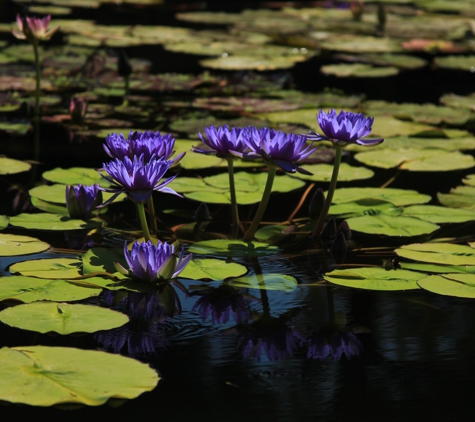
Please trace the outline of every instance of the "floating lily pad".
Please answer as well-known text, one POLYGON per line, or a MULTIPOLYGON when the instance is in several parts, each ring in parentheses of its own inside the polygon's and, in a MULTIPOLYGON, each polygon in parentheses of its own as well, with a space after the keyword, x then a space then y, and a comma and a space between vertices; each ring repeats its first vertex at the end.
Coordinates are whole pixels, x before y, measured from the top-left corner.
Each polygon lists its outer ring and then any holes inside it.
POLYGON ((202 259, 200 260, 191 260, 179 276, 181 278, 186 278, 198 280, 200 279, 221 280, 230 277, 237 277, 246 273, 248 268, 238 263, 228 263, 222 260, 214 259, 202 259))
POLYGON ((67 210, 66 206, 57 205, 57 204, 41 200, 37 198, 32 196, 30 199, 33 206, 42 211, 44 211, 48 213, 61 215, 68 216, 69 214, 68 210, 67 210))
POLYGON ((377 215, 382 213, 388 215, 397 216, 402 214, 403 210, 390 202, 377 199, 368 198, 346 203, 332 205, 329 211, 329 215, 338 215, 346 218, 367 215, 377 215))
POLYGON ((5 157, 0 157, 0 174, 4 175, 7 174, 14 174, 23 172, 27 171, 31 168, 30 164, 25 162, 5 157))
POLYGON ((159 379, 157 372, 148 365, 135 360, 118 355, 92 350, 84 350, 62 347, 29 346, 28 347, 4 348, 0 349, 0 399, 7 402, 20 403, 36 406, 49 406, 66 403, 79 403, 91 406, 100 406, 112 398, 125 399, 134 399, 144 392, 153 390, 159 379))
POLYGON ((272 99, 251 98, 239 97, 213 97, 211 98, 198 98, 193 101, 193 107, 221 111, 228 111, 238 113, 244 112, 249 113, 285 111, 297 109, 301 107, 299 104, 282 100, 272 99))
POLYGON ((396 206, 400 206, 416 204, 421 204, 429 202, 431 200, 431 196, 419 193, 413 190, 404 189, 384 188, 341 188, 336 190, 332 203, 339 204, 357 201, 364 199, 376 199, 389 202, 396 206))
POLYGON ((115 260, 127 269, 127 265, 123 254, 123 250, 115 249, 110 249, 99 247, 90 248, 86 253, 82 255, 83 273, 85 275, 93 273, 99 273, 103 272, 113 274, 119 278, 125 278, 122 274, 117 271, 114 265, 115 260))
POLYGON ((451 190, 450 193, 446 194, 442 193, 438 193, 437 196, 440 202, 444 205, 448 207, 459 208, 464 208, 475 209, 475 186, 459 186, 451 190))
POLYGON ((5 228, 9 225, 9 219, 8 217, 4 215, 0 215, 0 230, 4 229, 5 228))
POLYGON ((395 250, 395 252, 398 256, 417 261, 439 264, 460 266, 465 265, 475 265, 475 249, 469 246, 446 243, 431 243, 419 244, 414 244, 406 245, 395 250))
POLYGON ((71 218, 65 215, 61 215, 46 213, 31 214, 24 213, 10 217, 10 224, 14 226, 37 230, 53 230, 57 231, 89 229, 101 226, 102 223, 98 221, 90 220, 85 221, 71 218))
POLYGON ((399 265, 404 269, 418 271, 426 273, 434 273, 438 274, 453 273, 470 273, 475 274, 475 266, 463 266, 443 265, 431 264, 415 262, 400 262, 399 265))
MULTIPOLYGON (((463 109, 465 108, 475 112, 475 95, 471 94, 467 96, 462 96, 451 93, 449 94, 445 94, 440 98, 440 102, 450 107, 458 109, 462 108, 463 109)), ((474 64, 474 71, 475 69, 475 62, 474 64)))
POLYGON ((462 70, 466 71, 471 72, 475 71, 475 55, 466 56, 454 55, 448 55, 450 56, 439 57, 435 58, 434 62, 438 67, 452 69, 462 70))
POLYGON ((15 256, 31 254, 42 252, 50 248, 49 244, 38 239, 32 237, 19 235, 9 234, 0 234, 0 256, 15 256))
MULTIPOLYGON (((469 150, 475 149, 475 138, 471 137, 463 137, 447 139, 448 138, 421 138, 402 136, 398 136, 396 137, 386 138, 384 142, 370 149, 379 151, 383 149, 389 149, 396 152, 406 149, 418 149, 416 150, 434 149, 450 151, 469 150)), ((348 146, 348 149, 360 151, 369 152, 367 148, 361 147, 348 146)))
POLYGON ((390 116, 379 116, 374 122, 371 137, 376 137, 380 136, 385 138, 400 135, 418 135, 426 133, 432 134, 433 133, 440 133, 443 137, 443 131, 428 125, 420 123, 400 120, 390 116))
MULTIPOLYGON (((52 170, 44 172, 41 176, 47 181, 65 185, 73 185, 77 184, 88 185, 99 184, 104 187, 110 186, 110 182, 100 176, 97 170, 89 168, 74 167, 68 169, 56 168, 52 170)), ((109 131, 111 134, 113 131, 109 131)))
POLYGON ((51 279, 60 279, 75 278, 81 276, 81 270, 82 260, 71 258, 49 258, 47 259, 29 260, 16 263, 10 266, 9 269, 11 273, 18 273, 25 276, 30 276, 51 279))
POLYGON ((402 52, 403 50, 399 43, 394 40, 390 40, 389 38, 380 38, 369 36, 345 35, 335 36, 330 39, 322 41, 320 45, 322 49, 354 53, 377 53, 402 52))
POLYGON ((367 64, 336 64, 334 65, 326 65, 321 67, 321 72, 326 75, 331 75, 339 77, 360 77, 364 78, 387 77, 396 75, 399 73, 399 69, 395 67, 381 66, 374 66, 367 64))
POLYGON ((356 217, 345 219, 353 231, 372 234, 401 237, 404 236, 417 236, 431 233, 439 229, 439 226, 435 224, 415 218, 402 216, 396 217, 390 215, 379 214, 375 215, 367 215, 359 217, 356 217))
MULTIPOLYGON (((373 171, 364 167, 355 167, 345 163, 341 163, 338 177, 338 181, 342 182, 367 179, 373 177, 374 173, 373 171)), ((326 164, 309 165, 305 164, 303 167, 314 175, 312 176, 296 173, 291 176, 306 180, 330 182, 331 178, 333 166, 334 165, 326 164)))
POLYGON ((475 211, 461 209, 457 209, 430 205, 413 205, 403 209, 403 215, 406 216, 415 217, 434 223, 461 223, 475 220, 475 211))
POLYGON ((253 274, 253 275, 226 280, 225 284, 238 288, 246 288, 266 290, 274 290, 290 292, 294 290, 298 284, 297 280, 292 276, 280 274, 268 273, 266 274, 253 274))
POLYGON ((235 257, 251 257, 271 255, 279 252, 279 249, 275 246, 271 246, 265 243, 257 242, 246 242, 238 240, 216 239, 218 240, 210 240, 197 242, 190 246, 189 252, 206 255, 213 255, 235 257))
MULTIPOLYGON (((13 122, 3 121, 1 122, 0 123, 0 132, 5 132, 9 134, 13 134, 24 135, 31 129, 31 123, 29 122, 21 122, 17 123, 13 122)), ((0 90, 1 88, 1 82, 0 84, 0 90)))
POLYGON ((7 277, 0 277, 0 300, 13 300, 28 303, 36 301, 48 301, 57 302, 82 300, 91 297, 98 296, 102 289, 98 288, 89 288, 79 287, 64 280, 54 279, 45 279, 23 276, 9 276, 7 277))
POLYGON ((267 71, 279 69, 285 69, 293 67, 296 63, 304 61, 308 58, 301 55, 289 56, 261 57, 253 55, 248 56, 244 55, 233 55, 231 56, 200 60, 200 65, 206 68, 225 70, 250 70, 267 71))
POLYGON ((335 270, 325 275, 324 278, 331 283, 343 286, 368 290, 390 291, 409 290, 419 289, 417 281, 426 276, 423 274, 406 270, 389 270, 379 267, 366 267, 360 268, 341 270, 335 270))
POLYGON ((442 295, 469 298, 475 298, 475 274, 446 274, 442 275, 431 275, 417 281, 420 287, 431 292, 442 295))

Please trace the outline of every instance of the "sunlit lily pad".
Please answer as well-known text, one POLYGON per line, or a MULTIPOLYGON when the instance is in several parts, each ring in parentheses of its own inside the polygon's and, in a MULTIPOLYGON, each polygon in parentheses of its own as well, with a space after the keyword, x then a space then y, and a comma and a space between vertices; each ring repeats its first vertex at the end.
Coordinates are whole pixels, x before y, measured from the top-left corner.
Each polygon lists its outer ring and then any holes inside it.
MULTIPOLYGON (((45 172, 41 175, 45 180, 56 183, 66 185, 82 184, 83 185, 92 185, 97 183, 105 187, 110 186, 110 183, 102 177, 99 174, 96 169, 77 167, 67 169, 57 168, 45 172)), ((112 131, 108 132, 112 134, 112 131)))
POLYGON ((400 206, 416 204, 421 204, 429 202, 432 199, 430 195, 421 194, 413 190, 406 189, 384 188, 341 188, 336 190, 332 203, 339 204, 357 201, 364 199, 377 199, 389 202, 396 206, 400 206))
POLYGON ((434 62, 438 67, 452 69, 456 69, 471 72, 475 71, 475 55, 466 56, 454 55, 448 55, 450 56, 439 57, 435 58, 434 62))
POLYGON ((403 215, 406 216, 416 217, 434 223, 461 223, 475 220, 475 211, 437 206, 431 205, 413 205, 406 208, 404 208, 403 215))
MULTIPOLYGON (((355 167, 345 163, 341 163, 339 171, 338 180, 340 182, 368 179, 374 175, 373 171, 364 167, 355 167)), ((296 173, 291 176, 299 178, 306 180, 330 182, 331 178, 333 165, 327 164, 320 164, 316 165, 303 165, 304 169, 314 174, 312 176, 296 173)))
POLYGON ((193 101, 193 107, 209 109, 209 110, 228 111, 237 113, 244 112, 248 113, 267 112, 271 112, 293 110, 300 108, 300 105, 292 102, 288 102, 284 100, 253 98, 237 97, 214 97, 210 98, 198 98, 193 101))
POLYGON ((255 274, 248 276, 230 279, 226 281, 226 284, 239 288, 246 288, 266 290, 276 290, 289 292, 295 290, 298 284, 297 280, 293 276, 280 274, 269 273, 265 274, 255 274))
POLYGON ((387 38, 380 38, 369 36, 345 35, 338 36, 335 36, 330 39, 322 41, 320 45, 322 49, 354 53, 373 53, 377 52, 381 53, 398 52, 402 52, 403 48, 394 40, 387 38))
POLYGON ((400 262, 399 265, 404 269, 418 271, 426 273, 444 274, 447 273, 470 273, 475 274, 475 266, 465 266, 441 265, 424 263, 416 262, 400 262))
POLYGON ((438 225, 416 218, 400 216, 395 218, 394 216, 381 214, 369 215, 345 219, 353 231, 372 234, 401 237, 404 236, 417 236, 431 233, 439 229, 438 225))
POLYGON ((373 127, 373 131, 371 132, 371 136, 391 137, 399 135, 414 135, 428 133, 435 133, 440 132, 443 136, 443 132, 431 126, 425 124, 400 120, 390 116, 379 116, 374 122, 373 127))
MULTIPOLYGON (((439 99, 441 103, 456 109, 468 109, 475 112, 475 96, 473 93, 467 96, 457 95, 453 93, 445 94, 439 99)), ((475 62, 474 64, 474 71, 475 69, 475 62)))
POLYGON ((475 299, 475 274, 445 274, 443 275, 431 275, 421 279, 418 282, 420 287, 431 292, 442 295, 475 299))
POLYGON ((90 248, 86 253, 82 255, 83 273, 85 275, 98 272, 98 273, 103 272, 111 274, 119 278, 124 278, 124 276, 117 271, 114 265, 114 261, 116 261, 126 268, 127 266, 122 249, 111 249, 100 247, 93 248, 90 248))
POLYGON ((13 300, 28 303, 36 301, 51 301, 55 302, 70 301, 75 301, 85 299, 91 297, 98 296, 102 289, 98 288, 89 288, 79 287, 64 280, 56 279, 47 279, 22 276, 9 276, 7 277, 0 277, 0 300, 13 300))
POLYGON ((475 186, 457 186, 455 189, 451 189, 450 193, 438 193, 437 196, 440 202, 444 205, 448 207, 459 208, 467 208, 475 210, 475 186))
POLYGON ((431 243, 419 244, 414 244, 406 245, 395 250, 396 254, 401 257, 417 261, 439 264, 460 266, 465 265, 475 265, 475 249, 469 246, 446 243, 431 243))
POLYGON ((28 229, 41 230, 53 230, 58 231, 88 229, 99 227, 101 222, 92 220, 82 221, 84 220, 72 219, 65 215, 61 215, 46 213, 31 214, 24 213, 10 217, 10 225, 28 229))
POLYGON ((364 78, 387 77, 397 75, 399 72, 398 68, 394 67, 384 66, 374 66, 367 64, 336 64, 334 65, 326 65, 321 67, 321 72, 326 75, 331 75, 339 77, 360 77, 364 78))
POLYGON ((0 233, 0 256, 14 256, 32 254, 42 252, 50 248, 49 244, 38 239, 32 237, 20 235, 10 234, 4 234, 0 233))
POLYGON ((329 215, 338 215, 346 218, 367 215, 376 215, 381 213, 394 216, 401 215, 403 211, 402 209, 387 201, 369 198, 346 203, 332 205, 329 211, 329 215))
POLYGON ((275 246, 271 246, 265 243, 257 242, 246 242, 238 240, 216 239, 218 240, 210 240, 197 242, 190 246, 189 252, 206 255, 211 255, 235 257, 251 257, 271 255, 279 252, 279 249, 275 246))
POLYGON ((30 164, 25 162, 5 157, 0 157, 0 175, 20 173, 27 171, 31 168, 30 164))
POLYGON ((261 57, 253 55, 248 56, 244 55, 234 55, 230 56, 201 60, 200 65, 206 68, 225 70, 250 70, 267 71, 279 69, 285 69, 293 67, 296 63, 307 60, 307 58, 301 55, 289 56, 261 57))
POLYGON ((335 270, 325 275, 324 278, 331 283, 343 286, 368 290, 392 291, 407 290, 412 290, 419 289, 417 281, 426 276, 423 274, 406 270, 389 270, 379 267, 367 267, 342 270, 335 270))
POLYGON ((222 260, 214 259, 202 259, 200 260, 191 260, 184 270, 180 273, 179 277, 193 279, 197 280, 201 279, 220 280, 230 277, 237 277, 246 273, 248 268, 240 264, 232 262, 228 263, 222 260))
POLYGON ((10 266, 9 269, 11 273, 18 273, 25 276, 30 276, 51 279, 62 279, 73 278, 81 276, 81 270, 82 260, 71 258, 49 258, 47 259, 29 260, 16 263, 10 266))
POLYGON ((116 354, 111 354, 99 351, 61 347, 29 346, 28 347, 4 348, 0 349, 0 399, 7 402, 28 404, 34 406, 49 406, 66 403, 79 403, 91 406, 100 406, 112 398, 125 399, 134 399, 144 392, 153 390, 159 379, 158 373, 147 365, 133 359, 116 354))

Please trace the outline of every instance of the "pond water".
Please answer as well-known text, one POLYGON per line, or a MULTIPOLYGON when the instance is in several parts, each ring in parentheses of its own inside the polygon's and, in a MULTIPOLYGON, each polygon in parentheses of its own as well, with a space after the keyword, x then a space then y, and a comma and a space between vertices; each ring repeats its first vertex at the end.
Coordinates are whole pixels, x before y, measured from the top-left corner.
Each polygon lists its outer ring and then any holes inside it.
MULTIPOLYGON (((319 108, 349 109, 376 116, 372 134, 386 139, 372 157, 365 148, 350 146, 344 153, 338 188, 332 208, 338 224, 346 218, 353 232, 343 251, 307 239, 296 232, 277 240, 277 254, 261 244, 260 254, 237 245, 223 253, 214 249, 192 252, 199 263, 176 283, 151 292, 104 289, 75 303, 116 310, 132 319, 125 325, 85 334, 86 329, 64 335, 35 329, 14 328, 16 323, 0 323, 0 347, 26 349, 36 346, 65 347, 121 354, 150 365, 161 376, 157 386, 133 399, 96 406, 63 405, 58 407, 27 406, 21 399, 8 399, 0 386, 3 416, 9 420, 37 418, 80 420, 126 420, 148 416, 169 421, 307 420, 464 421, 473 413, 471 386, 474 372, 475 287, 475 237, 474 128, 473 71, 466 68, 472 57, 473 17, 465 1, 433 8, 430 1, 385 3, 386 28, 377 30, 378 4, 368 1, 361 21, 353 21, 349 5, 335 2, 238 3, 220 14, 221 2, 105 2, 64 10, 68 2, 54 2, 55 9, 42 5, 32 12, 53 15, 50 27, 60 22, 61 30, 49 41, 41 41, 43 93, 40 154, 33 156, 34 70, 31 45, 14 39, 8 31, 23 3, 0 1, 7 13, 2 16, 0 90, 2 153, 15 160, 39 160, 41 164, 26 172, 2 174, 0 214, 10 217, 1 234, 30 236, 52 245, 31 254, 0 255, 0 273, 3 283, 19 272, 36 280, 53 267, 31 270, 28 263, 54 258, 76 260, 71 264, 61 261, 57 266, 85 268, 69 278, 80 288, 97 271, 118 274, 111 263, 122 254, 123 244, 141 236, 136 209, 130 200, 109 205, 102 228, 42 230, 19 220, 18 215, 37 213, 28 198, 45 214, 54 215, 64 198, 63 185, 75 175, 57 172, 57 168, 100 168, 109 159, 102 148, 106 135, 133 130, 159 130, 177 137, 177 151, 187 151, 176 181, 194 177, 189 185, 171 185, 186 198, 156 194, 159 238, 169 241, 179 239, 188 251, 213 235, 228 236, 230 218, 228 202, 209 201, 212 220, 195 230, 193 216, 205 196, 200 192, 215 192, 226 169, 219 161, 189 160, 204 125, 221 125, 228 120, 241 126, 262 124, 297 133, 319 129, 314 116, 319 108), (130 96, 125 96, 123 79, 116 71, 119 48, 131 59, 130 96), (88 112, 82 120, 72 122, 67 110, 71 96, 88 101, 88 112), (244 266, 244 271, 214 277, 213 269, 201 277, 199 264, 219 269, 232 263, 244 266), (360 219, 382 215, 388 220, 378 233, 360 219), (395 221, 401 217, 441 226, 430 230, 395 221), (361 64, 366 75, 341 76, 352 70, 330 67, 361 64), (61 199, 50 189, 45 195, 33 190, 41 185, 60 186, 61 199), (202 60, 221 60, 241 56, 241 62, 231 66, 202 60), (384 193, 361 194, 349 188, 384 188, 384 193), (424 259, 406 245, 427 245, 424 259), (435 243, 445 245, 440 255, 428 259, 435 243), (411 208, 422 204, 447 207, 446 215, 432 208, 411 208), (395 60, 406 55, 420 61, 421 66, 395 60), (189 188, 199 185, 197 175, 208 183, 202 190, 189 188), (207 48, 223 52, 216 55, 204 54, 207 48), (447 244, 467 248, 451 251, 447 244), (382 272, 364 275, 367 268, 382 272), (402 42, 420 47, 400 47, 402 42), (337 273, 346 269, 360 273, 337 273), (456 28, 466 25, 463 35, 456 28), (13 266, 26 261, 25 268, 13 266)), ((317 187, 328 190, 334 154, 329 145, 302 165, 318 175, 294 187, 287 187, 282 173, 265 215, 265 225, 292 224, 307 234, 309 200, 317 187)), ((258 199, 239 204, 242 221, 251 222, 258 199)), ((0 312, 24 306, 0 289, 0 312)), ((240 195, 261 180, 242 178, 240 195)), ((236 168, 255 177, 262 173, 262 166, 236 168)), ((257 240, 269 241, 269 235, 261 233, 257 240)))

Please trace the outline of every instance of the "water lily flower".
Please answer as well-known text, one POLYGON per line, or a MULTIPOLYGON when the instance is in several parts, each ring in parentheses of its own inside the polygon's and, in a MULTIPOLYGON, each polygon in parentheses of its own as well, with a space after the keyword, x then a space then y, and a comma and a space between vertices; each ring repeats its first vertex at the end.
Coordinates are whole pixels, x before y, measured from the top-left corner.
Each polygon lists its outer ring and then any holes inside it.
POLYGON ((124 255, 129 267, 128 270, 118 263, 114 262, 116 269, 123 274, 143 281, 152 283, 169 280, 178 276, 185 268, 191 259, 192 254, 188 254, 185 258, 183 248, 177 258, 175 251, 175 246, 167 243, 158 241, 156 247, 151 241, 141 242, 136 241, 129 252, 126 242, 124 245, 124 255))
MULTIPOLYGON (((175 140, 171 134, 162 134, 158 131, 152 132, 147 131, 143 132, 131 131, 127 139, 122 134, 111 134, 107 136, 103 147, 107 154, 112 158, 117 158, 122 160, 126 157, 132 158, 136 156, 144 155, 144 161, 149 162, 154 155, 159 159, 169 160, 174 151, 175 140)), ((176 164, 186 153, 182 153, 172 161, 176 164)))
POLYGON ((73 218, 85 220, 93 217, 97 207, 102 203, 102 192, 98 184, 87 186, 79 184, 80 185, 74 186, 66 185, 66 204, 70 217, 73 218))
POLYGON ((54 33, 59 30, 59 26, 48 30, 48 27, 51 19, 51 15, 48 15, 43 18, 27 17, 23 17, 19 14, 17 14, 16 19, 18 30, 12 29, 11 31, 14 36, 18 39, 25 39, 31 44, 37 45, 40 40, 49 40, 54 33))
POLYGON ((232 157, 234 153, 243 153, 248 147, 245 141, 245 137, 247 129, 243 128, 233 127, 231 130, 228 125, 216 127, 214 126, 205 127, 206 138, 200 132, 198 134, 202 142, 212 149, 207 149, 196 147, 192 147, 193 152, 205 154, 214 154, 220 157, 232 157))
POLYGON ((313 331, 310 336, 307 352, 307 358, 319 359, 323 359, 331 355, 335 360, 339 360, 345 354, 347 358, 360 355, 363 348, 363 345, 353 332, 349 331, 338 331, 333 333, 328 337, 319 331, 313 331))
POLYGON ((365 139, 361 139, 369 135, 375 118, 367 117, 361 113, 355 113, 342 111, 337 115, 335 110, 331 109, 327 114, 321 109, 317 115, 317 119, 324 136, 311 131, 307 139, 318 141, 325 140, 329 140, 336 146, 343 147, 349 144, 355 144, 365 146, 372 146, 377 145, 383 142, 385 138, 365 139))
POLYGON ((73 97, 70 99, 69 112, 71 117, 71 121, 76 124, 82 124, 87 111, 87 102, 82 98, 77 98, 73 97))
POLYGON ((152 155, 150 162, 145 162, 144 153, 140 157, 134 156, 132 160, 127 156, 122 159, 116 158, 110 162, 103 164, 103 168, 109 175, 105 175, 99 171, 100 175, 113 184, 112 188, 100 188, 104 191, 114 193, 112 197, 100 206, 102 207, 107 205, 115 199, 120 193, 127 193, 132 200, 138 203, 145 203, 151 196, 153 191, 160 191, 165 193, 169 193, 182 197, 177 192, 166 186, 178 176, 176 175, 161 181, 166 172, 175 162, 162 159, 158 160, 152 155))
POLYGON ((262 158, 267 161, 271 161, 284 171, 292 173, 298 172, 304 174, 311 175, 313 174, 297 165, 300 162, 313 153, 317 148, 307 144, 307 137, 303 135, 293 134, 289 134, 269 128, 259 128, 251 127, 248 129, 246 141, 251 151, 240 155, 246 158, 255 159, 262 158))

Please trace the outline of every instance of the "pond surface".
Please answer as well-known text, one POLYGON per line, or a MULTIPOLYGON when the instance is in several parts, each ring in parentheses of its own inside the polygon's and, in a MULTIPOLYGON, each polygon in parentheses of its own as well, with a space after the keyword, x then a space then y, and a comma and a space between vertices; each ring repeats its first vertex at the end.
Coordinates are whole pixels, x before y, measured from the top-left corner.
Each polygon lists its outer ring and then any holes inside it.
MULTIPOLYGON (((84 267, 84 271, 68 277, 78 286, 96 271, 116 272, 105 250, 121 255, 124 242, 141 236, 134 203, 126 200, 109 205, 102 227, 92 226, 85 230, 41 230, 18 220, 20 214, 53 214, 65 199, 55 199, 56 192, 39 193, 37 185, 61 186, 76 175, 58 173, 57 168, 99 168, 108 160, 102 145, 109 133, 152 130, 175 135, 177 152, 186 151, 174 187, 185 199, 159 193, 155 198, 161 240, 179 240, 188 250, 218 233, 226 238, 230 222, 229 199, 212 201, 201 192, 215 191, 222 182, 212 178, 226 172, 221 159, 190 153, 205 125, 270 125, 296 134, 319 129, 314 116, 320 107, 360 111, 375 117, 372 135, 386 137, 380 149, 352 147, 345 150, 338 188, 332 208, 338 224, 345 218, 354 232, 342 254, 317 242, 293 243, 299 231, 261 248, 259 256, 239 247, 226 251, 193 252, 195 260, 219 259, 221 263, 207 264, 215 269, 233 263, 245 266, 244 272, 221 276, 201 276, 198 266, 158 293, 103 289, 78 303, 109 308, 128 315, 131 321, 117 328, 89 333, 62 334, 15 328, 16 324, 0 323, 0 347, 67 347, 121 354, 150 365, 161 377, 155 388, 116 406, 67 408, 41 407, 5 403, 2 411, 10 421, 37 418, 81 420, 126 420, 147 416, 165 420, 254 421, 466 420, 471 413, 475 347, 474 269, 475 241, 474 113, 472 57, 474 20, 466 1, 435 7, 428 1, 386 6, 386 27, 378 30, 377 5, 368 1, 361 21, 354 21, 348 6, 331 2, 298 2, 281 9, 279 4, 254 2, 217 15, 221 4, 124 2, 63 9, 38 8, 35 13, 50 14, 62 27, 49 42, 41 42, 43 93, 40 154, 34 158, 32 113, 34 68, 29 45, 14 39, 8 31, 22 3, 0 2, 7 7, 0 39, 3 68, 0 72, 2 153, 16 161, 39 159, 40 165, 16 174, 2 174, 0 213, 10 218, 1 234, 32 236, 53 246, 30 254, 0 255, 0 274, 4 283, 16 272, 14 264, 52 258, 77 260, 70 265, 84 267), (406 245, 430 245, 426 255, 437 252, 433 243, 467 247, 424 260, 406 245), (129 95, 125 97, 124 80, 116 71, 119 47, 132 63, 129 95), (88 101, 88 111, 80 122, 73 122, 67 111, 71 95, 88 101), (201 202, 207 202, 213 219, 195 232, 193 215, 201 202), (380 215, 387 224, 379 232, 360 219, 380 215), (428 229, 395 222, 399 218, 410 218, 440 227, 428 229), (384 193, 361 194, 349 188, 384 188, 384 193), (241 58, 237 65, 222 64, 228 56, 241 58), (377 274, 337 272, 380 269, 377 274), (410 20, 422 36, 410 35, 410 20), (370 66, 366 68, 331 68, 356 64, 370 66), (268 253, 267 247, 279 247, 278 253, 268 253), (413 280, 404 271, 419 275, 413 280), (220 52, 207 55, 206 48, 220 52)), ((316 187, 328 190, 334 154, 328 145, 302 165, 316 174, 315 178, 290 178, 281 174, 265 215, 265 225, 292 224, 305 233, 310 199, 316 187)), ((265 183, 241 174, 241 219, 250 223, 259 199, 249 199, 250 186, 265 183)), ((263 164, 237 168, 257 178, 262 172, 263 164)), ((0 311, 17 308, 22 299, 1 301, 0 311)), ((270 241, 262 231, 258 240, 270 241)))

